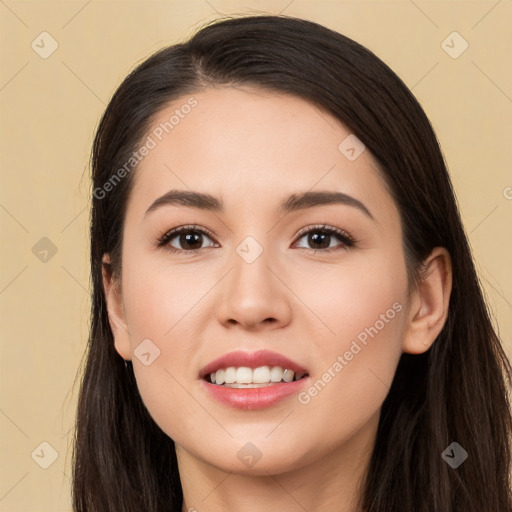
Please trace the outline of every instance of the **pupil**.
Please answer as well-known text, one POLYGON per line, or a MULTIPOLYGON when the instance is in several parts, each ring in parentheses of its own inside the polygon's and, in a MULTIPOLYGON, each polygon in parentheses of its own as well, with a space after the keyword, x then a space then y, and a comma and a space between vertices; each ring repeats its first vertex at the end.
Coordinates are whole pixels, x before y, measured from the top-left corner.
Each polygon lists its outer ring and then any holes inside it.
POLYGON ((325 234, 320 234, 320 235, 317 233, 313 234, 310 234, 309 236, 310 242, 313 242, 313 246, 316 242, 318 245, 318 240, 319 238, 323 238, 324 239, 323 242, 324 242, 322 247, 324 248, 329 246, 329 243, 325 244, 325 239, 329 237, 331 235, 325 234))
MULTIPOLYGON (((191 237, 193 237, 196 239, 195 242, 197 244, 199 239, 199 248, 201 247, 201 243, 200 239, 201 235, 198 233, 193 234, 191 233, 186 233, 188 234, 181 235, 181 237, 180 241, 184 246, 189 245, 189 246, 194 245, 194 242, 191 237)), ((197 247, 191 247, 194 249, 197 247)))

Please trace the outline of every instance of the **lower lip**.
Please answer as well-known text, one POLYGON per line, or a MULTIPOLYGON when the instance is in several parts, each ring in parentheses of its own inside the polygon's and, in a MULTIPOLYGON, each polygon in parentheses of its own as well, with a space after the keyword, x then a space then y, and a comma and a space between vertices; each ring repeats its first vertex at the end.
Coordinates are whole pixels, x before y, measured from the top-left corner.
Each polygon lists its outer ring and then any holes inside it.
POLYGON ((210 383, 205 380, 201 380, 202 384, 211 396, 220 402, 236 408, 249 410, 270 407, 277 403, 294 394, 298 393, 305 384, 309 377, 304 378, 288 383, 280 383, 265 387, 242 389, 244 388, 232 388, 210 383))

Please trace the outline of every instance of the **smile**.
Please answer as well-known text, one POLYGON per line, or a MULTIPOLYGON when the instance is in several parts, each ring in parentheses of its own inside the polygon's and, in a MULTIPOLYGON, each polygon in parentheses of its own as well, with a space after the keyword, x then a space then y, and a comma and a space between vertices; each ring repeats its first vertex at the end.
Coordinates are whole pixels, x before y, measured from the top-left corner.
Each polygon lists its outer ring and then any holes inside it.
POLYGON ((254 388, 271 386, 281 382, 290 382, 299 380, 307 374, 303 372, 295 372, 288 369, 284 369, 279 366, 271 366, 265 365, 253 369, 248 367, 234 367, 222 368, 207 375, 207 379, 211 383, 233 388, 254 388))

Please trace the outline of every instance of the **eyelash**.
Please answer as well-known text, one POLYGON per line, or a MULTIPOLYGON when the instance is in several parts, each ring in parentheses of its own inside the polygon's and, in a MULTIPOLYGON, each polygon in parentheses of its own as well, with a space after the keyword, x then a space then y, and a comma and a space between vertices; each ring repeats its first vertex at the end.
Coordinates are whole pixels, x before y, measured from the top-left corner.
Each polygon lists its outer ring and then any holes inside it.
MULTIPOLYGON (((301 230, 296 236, 299 239, 312 232, 321 232, 325 234, 337 236, 342 243, 341 246, 330 247, 325 249, 317 249, 301 248, 310 253, 317 254, 323 252, 333 252, 357 246, 357 242, 354 237, 345 231, 325 224, 320 225, 310 226, 301 230)), ((196 225, 186 225, 178 227, 167 232, 158 238, 156 244, 159 249, 165 246, 174 238, 181 233, 197 232, 196 233, 206 234, 209 238, 214 239, 213 234, 205 228, 200 227, 196 225)), ((167 249, 172 253, 183 253, 194 254, 206 248, 187 250, 178 249, 169 246, 167 249)))

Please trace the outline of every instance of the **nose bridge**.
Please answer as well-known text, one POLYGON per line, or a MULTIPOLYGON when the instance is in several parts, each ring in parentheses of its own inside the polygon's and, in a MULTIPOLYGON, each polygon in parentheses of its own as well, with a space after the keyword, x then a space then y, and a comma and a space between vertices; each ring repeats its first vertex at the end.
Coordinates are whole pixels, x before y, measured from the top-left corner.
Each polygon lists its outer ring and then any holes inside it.
POLYGON ((266 238, 263 240, 261 235, 247 235, 235 248, 232 259, 233 270, 230 279, 231 292, 233 296, 237 295, 241 298, 252 300, 251 297, 264 296, 270 295, 271 291, 274 287, 271 268, 272 264, 271 252, 268 247, 266 238))
POLYGON ((217 311, 220 322, 238 323, 247 326, 255 326, 270 319, 275 323, 283 323, 289 320, 290 309, 285 287, 276 276, 274 268, 279 266, 278 262, 274 261, 272 257, 273 251, 266 247, 267 238, 262 235, 247 235, 234 249, 232 257, 230 261, 232 269, 226 278, 225 285, 217 311))
POLYGON ((233 249, 230 260, 230 264, 234 267, 231 273, 231 280, 238 280, 240 279, 252 281, 253 279, 260 280, 264 279, 268 282, 261 282, 260 285, 269 285, 269 279, 272 274, 269 267, 277 266, 278 262, 273 260, 271 242, 273 231, 269 231, 266 218, 262 217, 263 212, 257 212, 254 205, 245 204, 245 210, 242 204, 237 210, 238 214, 238 219, 236 225, 232 226, 233 244, 233 249), (259 221, 255 222, 255 217, 259 217, 259 221))

